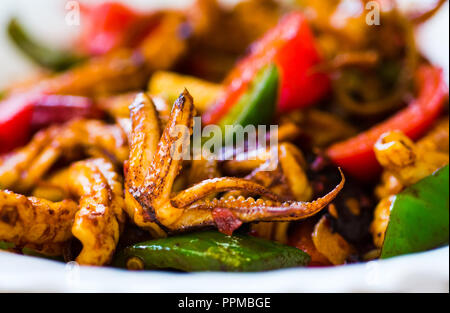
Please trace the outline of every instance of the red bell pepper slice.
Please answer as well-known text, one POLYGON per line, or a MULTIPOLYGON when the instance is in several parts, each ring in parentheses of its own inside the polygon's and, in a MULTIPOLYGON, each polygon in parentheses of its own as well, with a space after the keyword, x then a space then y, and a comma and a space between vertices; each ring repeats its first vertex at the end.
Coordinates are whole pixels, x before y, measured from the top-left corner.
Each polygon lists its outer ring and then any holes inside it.
POLYGON ((295 225, 292 234, 289 235, 288 245, 293 246, 307 253, 311 257, 310 262, 308 265, 310 267, 317 267, 332 266, 331 262, 323 255, 317 250, 312 239, 312 235, 314 231, 314 227, 315 225, 313 221, 309 219, 295 225))
POLYGON ((380 173, 381 168, 376 159, 373 149, 374 144, 383 133, 394 130, 400 130, 414 141, 425 133, 439 116, 444 106, 444 102, 448 94, 448 88, 445 82, 442 69, 431 66, 421 66, 416 73, 416 80, 419 87, 417 98, 410 103, 407 107, 385 121, 358 135, 345 141, 337 143, 328 148, 326 152, 329 158, 337 165, 343 168, 344 171, 361 180, 366 181, 373 179, 376 175, 380 173))
POLYGON ((25 95, 14 97, 12 97, 0 102, 0 154, 5 153, 16 147, 24 144, 29 136, 31 127, 30 123, 32 116, 32 106, 28 105, 23 105, 23 103, 27 103, 29 97, 25 95))
POLYGON ((83 19, 83 30, 79 40, 81 46, 88 54, 95 55, 101 55, 111 50, 122 46, 138 44, 139 41, 144 38, 157 23, 157 14, 149 14, 136 11, 123 4, 116 2, 106 2, 98 5, 90 6, 82 5, 81 8, 83 19))
POLYGON ((292 12, 283 18, 277 26, 268 32, 258 41, 251 46, 251 51, 244 59, 240 61, 224 82, 227 86, 223 97, 209 110, 203 116, 203 121, 207 124, 217 123, 231 108, 237 102, 261 68, 272 63, 276 65, 280 75, 278 111, 284 112, 313 104, 326 94, 330 87, 329 77, 325 74, 314 71, 314 66, 319 63, 321 59, 315 44, 314 37, 306 20, 300 12, 292 12))
POLYGON ((25 144, 32 132, 54 123, 62 123, 75 118, 85 117, 86 118, 100 118, 103 112, 96 108, 95 103, 89 98, 76 96, 58 95, 47 95, 32 93, 26 94, 14 95, 0 102, 0 154, 5 153, 19 146, 25 144))

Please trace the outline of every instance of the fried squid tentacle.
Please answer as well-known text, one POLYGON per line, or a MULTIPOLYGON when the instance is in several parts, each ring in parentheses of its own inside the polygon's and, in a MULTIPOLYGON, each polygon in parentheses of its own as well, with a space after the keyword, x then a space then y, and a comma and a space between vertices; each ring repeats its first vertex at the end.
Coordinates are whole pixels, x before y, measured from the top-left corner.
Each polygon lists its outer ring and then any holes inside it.
POLYGON ((226 208, 230 209, 242 222, 263 221, 287 221, 304 219, 317 213, 334 199, 342 189, 345 183, 345 178, 341 171, 341 181, 334 189, 324 196, 315 200, 310 202, 292 201, 288 201, 280 203, 267 200, 252 200, 252 198, 248 198, 240 201, 237 199, 234 201, 227 200, 223 201, 219 201, 217 207, 226 208))
POLYGON ((179 193, 171 199, 171 204, 177 208, 185 207, 193 203, 206 197, 212 193, 234 190, 242 190, 255 195, 263 196, 272 200, 279 200, 280 197, 264 187, 249 180, 231 177, 220 177, 222 178, 207 179, 179 193))
POLYGON ((265 222, 301 220, 316 214, 333 200, 343 188, 346 179, 341 171, 341 182, 334 189, 324 196, 315 200, 310 202, 290 201, 281 202, 277 201, 261 199, 256 200, 250 197, 246 198, 242 196, 236 198, 232 196, 218 199, 199 201, 189 206, 185 207, 183 213, 175 222, 170 225, 166 225, 171 231, 180 231, 191 228, 205 226, 216 226, 222 232, 229 234, 243 223, 261 221, 265 222))
POLYGON ((342 189, 345 183, 345 177, 341 171, 341 181, 334 189, 324 196, 315 200, 310 202, 294 201, 287 201, 283 202, 260 199, 256 200, 250 197, 246 198, 242 196, 236 198, 231 196, 227 198, 215 199, 211 201, 199 202, 195 203, 187 208, 187 210, 213 210, 216 208, 226 209, 232 211, 235 216, 243 222, 262 221, 286 221, 303 219, 314 215, 331 202, 338 194, 342 189))
POLYGON ((189 136, 192 129, 194 110, 193 100, 189 93, 185 90, 176 101, 173 106, 169 120, 164 130, 156 151, 150 163, 144 163, 134 164, 134 166, 139 166, 148 167, 148 171, 144 183, 133 190, 133 194, 136 199, 147 211, 147 221, 156 221, 161 225, 169 225, 174 221, 182 214, 183 210, 175 208, 170 204, 170 195, 174 181, 177 176, 181 166, 183 149, 186 145, 186 141, 189 140, 189 136))
MULTIPOLYGON (((216 226, 225 233, 230 233, 244 222, 263 221, 286 221, 303 219, 315 214, 333 200, 343 187, 345 179, 342 173, 342 180, 336 188, 323 197, 311 202, 291 201, 280 201, 280 198, 265 187, 249 180, 226 177, 205 180, 171 197, 173 184, 182 166, 182 160, 192 127, 194 110, 193 99, 185 89, 174 105, 169 120, 159 142, 156 150, 154 149, 158 131, 142 128, 138 130, 138 126, 151 124, 156 128, 156 110, 151 110, 152 102, 147 98, 142 105, 136 104, 131 112, 133 122, 132 149, 128 166, 127 179, 129 191, 145 211, 141 214, 146 222, 155 222, 168 231, 180 231, 191 228, 212 225, 216 226), (237 198, 232 197, 210 200, 206 198, 212 194, 229 190, 237 190, 263 197, 259 199, 241 197, 237 198), (149 136, 145 141, 143 136, 149 136), (143 171, 148 168, 148 173, 143 171)), ((292 163, 299 164, 303 161, 296 151, 285 145, 282 149, 284 159, 283 164, 286 171, 292 163)), ((301 197, 308 198, 310 192, 304 193, 304 188, 295 192, 297 196, 301 193, 301 197)), ((299 182, 307 183, 306 175, 303 175, 299 182)), ((303 172, 300 165, 296 172, 303 172)), ((297 184, 298 180, 293 180, 289 182, 297 184)), ((137 100, 142 101, 142 97, 137 100)))
POLYGON ((158 144, 161 135, 160 124, 155 106, 152 100, 148 95, 142 93, 137 95, 130 108, 132 127, 130 145, 130 154, 125 166, 126 170, 125 194, 126 210, 132 221, 138 226, 147 230, 155 237, 161 237, 165 236, 165 232, 155 223, 150 221, 146 217, 147 213, 135 198, 139 198, 146 183, 146 178, 149 172, 148 166, 144 166, 150 164, 158 148, 158 144))
MULTIPOLYGON (((274 171, 265 171, 264 165, 254 170, 249 176, 249 178, 263 185, 271 187, 269 188, 278 194, 284 194, 290 196, 291 200, 302 201, 307 201, 311 200, 313 193, 311 185, 306 174, 306 162, 302 153, 297 147, 290 143, 285 142, 278 145, 278 168, 274 171)), ((271 223, 252 223, 251 229, 259 237, 280 242, 286 244, 288 241, 288 237, 289 222, 273 222, 271 223)))

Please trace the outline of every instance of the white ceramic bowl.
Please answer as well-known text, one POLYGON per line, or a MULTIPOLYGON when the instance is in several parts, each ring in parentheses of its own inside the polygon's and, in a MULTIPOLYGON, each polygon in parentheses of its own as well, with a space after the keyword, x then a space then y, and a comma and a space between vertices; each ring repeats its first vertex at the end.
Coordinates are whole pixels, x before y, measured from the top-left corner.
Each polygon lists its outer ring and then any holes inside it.
MULTIPOLYGON (((367 263, 327 268, 300 268, 279 270, 261 273, 200 273, 134 272, 109 268, 96 268, 80 267, 75 264, 64 264, 37 258, 0 252, 0 291, 9 292, 190 292, 449 292, 449 251, 448 246, 436 250, 367 263)), ((55 0, 1 0, 0 5, 0 29, 4 30, 6 22, 12 15, 18 16, 32 32, 34 36, 55 45, 67 45, 77 31, 76 27, 66 25, 64 18, 64 2, 55 0)), ((445 70, 448 79, 449 58, 448 29, 449 20, 448 2, 438 15, 418 30, 417 36, 421 50, 433 62, 442 66, 445 70)), ((0 88, 10 82, 27 76, 37 68, 19 54, 8 41, 5 34, 0 32, 0 88)), ((135 0, 127 2, 139 7, 158 7, 164 5, 185 5, 192 1, 174 0, 135 0)), ((412 0, 402 0, 405 6, 411 5, 412 0)))

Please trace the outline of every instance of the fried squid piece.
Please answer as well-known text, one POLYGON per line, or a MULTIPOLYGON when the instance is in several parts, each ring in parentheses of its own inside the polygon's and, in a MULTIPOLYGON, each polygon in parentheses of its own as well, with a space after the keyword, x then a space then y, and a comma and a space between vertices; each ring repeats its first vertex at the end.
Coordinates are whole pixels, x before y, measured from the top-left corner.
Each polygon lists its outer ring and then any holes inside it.
POLYGON ((0 240, 14 243, 18 247, 28 247, 50 255, 61 255, 64 243, 72 237, 71 229, 75 214, 78 209, 77 203, 71 200, 66 200, 59 202, 53 202, 33 197, 28 197, 5 190, 0 190, 0 240))
POLYGON ((73 235, 81 241, 83 248, 76 260, 78 263, 88 265, 102 265, 110 262, 118 242, 121 226, 125 222, 122 210, 124 205, 123 200, 121 184, 112 164, 102 159, 91 159, 72 164, 70 171, 70 184, 69 189, 72 194, 80 198, 79 205, 79 211, 76 213, 72 229, 73 235))
POLYGON ((372 234, 374 245, 380 249, 383 245, 385 234, 389 223, 391 207, 395 197, 394 195, 384 198, 380 201, 375 209, 374 214, 374 218, 370 226, 370 233, 372 234))
POLYGON ((193 77, 165 71, 158 71, 153 74, 149 84, 148 89, 151 94, 159 95, 171 103, 175 101, 178 95, 180 88, 188 88, 196 98, 196 109, 200 112, 205 112, 208 108, 218 97, 222 91, 222 85, 216 84, 193 77))
POLYGON ((108 263, 111 259, 118 241, 121 229, 125 222, 125 216, 122 210, 124 206, 122 183, 112 164, 101 158, 84 160, 77 162, 70 166, 64 174, 67 179, 64 187, 66 193, 75 198, 79 198, 79 204, 71 200, 65 200, 61 202, 54 202, 34 197, 27 197, 7 191, 0 191, 0 239, 14 243, 20 247, 25 246, 47 254, 60 255, 64 245, 73 235, 81 241, 83 248, 76 260, 81 264, 90 265, 103 265, 108 263))
POLYGON ((382 135, 374 147, 378 160, 383 166, 385 170, 382 175, 382 182, 376 188, 375 192, 380 199, 398 193, 406 186, 408 186, 429 175, 436 170, 449 162, 449 119, 447 117, 438 121, 434 127, 422 138, 418 142, 414 143, 401 132, 389 132, 382 135))
POLYGON ((385 170, 382 177, 382 182, 376 189, 376 193, 381 199, 374 212, 374 219, 370 227, 374 243, 379 248, 382 246, 390 215, 390 210, 394 195, 401 191, 405 187, 409 186, 430 175, 441 167, 449 163, 449 120, 448 117, 441 120, 421 139, 416 144, 401 132, 397 131, 388 132, 382 135, 376 143, 374 148, 377 159, 385 170))
POLYGON ((62 158, 70 160, 80 157, 80 151, 85 155, 96 157, 101 157, 109 159, 116 163, 121 163, 128 157, 128 147, 126 135, 119 126, 107 124, 97 120, 75 120, 60 126, 55 126, 37 133, 28 145, 13 152, 5 156, 0 159, 0 188, 5 189, 11 189, 23 193, 27 192, 37 184, 48 172, 55 163, 62 158))
POLYGON ((343 187, 345 180, 343 176, 339 185, 329 193, 323 197, 311 202, 291 201, 282 201, 280 197, 265 187, 249 180, 229 177, 223 177, 203 181, 171 197, 173 184, 181 168, 185 144, 189 142, 189 136, 192 129, 194 110, 193 100, 189 93, 185 90, 173 105, 171 115, 164 131, 158 143, 155 122, 155 114, 140 114, 141 110, 155 111, 150 101, 139 101, 131 112, 133 123, 133 133, 139 134, 137 138, 133 138, 130 157, 126 175, 128 192, 133 196, 142 207, 142 215, 144 222, 155 222, 162 228, 168 231, 174 232, 202 226, 213 225, 218 227, 220 231, 230 234, 244 222, 263 221, 285 221, 302 219, 315 214, 332 201, 343 187), (228 190, 241 190, 262 198, 258 199, 241 197, 236 198, 230 197, 210 200, 204 199, 214 193, 228 190), (134 118, 142 117, 141 123, 134 123, 134 118))
POLYGON ((313 236, 316 225, 315 221, 311 219, 308 219, 294 225, 292 233, 289 237, 288 244, 296 247, 309 254, 311 259, 309 266, 328 266, 332 264, 328 259, 328 258, 318 251, 313 241, 312 235, 313 236))
POLYGON ((449 163, 449 155, 440 151, 429 149, 424 149, 420 143, 414 144, 409 138, 399 131, 392 131, 382 135, 375 145, 375 151, 377 159, 383 167, 393 174, 405 187, 415 183, 425 177, 431 174, 437 169, 449 163))

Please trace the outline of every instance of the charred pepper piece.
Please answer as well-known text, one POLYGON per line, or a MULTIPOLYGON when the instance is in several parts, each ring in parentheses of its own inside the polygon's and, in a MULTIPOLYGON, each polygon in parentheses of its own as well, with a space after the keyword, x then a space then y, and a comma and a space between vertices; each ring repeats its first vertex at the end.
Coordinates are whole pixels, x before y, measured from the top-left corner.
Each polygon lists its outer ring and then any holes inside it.
POLYGON ((255 237, 237 234, 232 236, 227 236, 219 232, 208 231, 154 240, 136 244, 123 250, 116 259, 115 265, 132 269, 165 269, 170 268, 189 272, 194 271, 227 271, 238 272, 259 271, 308 265, 310 259, 309 255, 299 249, 255 237))
POLYGON ((66 51, 58 50, 49 48, 37 42, 29 36, 17 19, 13 17, 8 24, 8 34, 10 38, 19 49, 27 56, 40 66, 56 71, 63 71, 79 63, 85 59, 85 57, 66 51))

